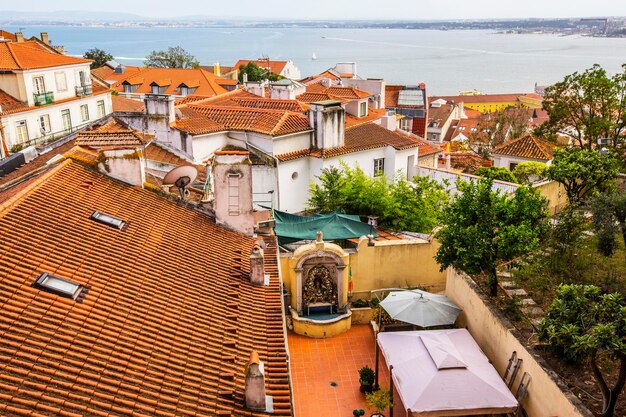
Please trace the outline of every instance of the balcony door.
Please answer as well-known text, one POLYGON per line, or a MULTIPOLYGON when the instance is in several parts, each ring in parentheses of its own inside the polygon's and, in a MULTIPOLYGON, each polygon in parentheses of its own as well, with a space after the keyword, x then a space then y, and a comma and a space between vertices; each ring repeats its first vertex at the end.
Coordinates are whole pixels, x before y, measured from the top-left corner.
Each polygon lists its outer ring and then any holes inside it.
POLYGON ((34 77, 33 79, 33 83, 34 93, 37 94, 43 94, 47 91, 45 89, 44 78, 42 77, 34 77))
POLYGON ((70 112, 67 108, 66 110, 62 110, 61 113, 63 124, 63 128, 65 131, 69 131, 73 128, 72 127, 70 112))

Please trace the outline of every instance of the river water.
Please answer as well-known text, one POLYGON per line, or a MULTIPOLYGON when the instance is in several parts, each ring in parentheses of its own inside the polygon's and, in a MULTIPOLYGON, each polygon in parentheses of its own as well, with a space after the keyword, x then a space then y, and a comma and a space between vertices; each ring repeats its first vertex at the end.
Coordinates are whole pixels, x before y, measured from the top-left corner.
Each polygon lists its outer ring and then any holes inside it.
MULTIPOLYGON (((462 90, 477 89, 485 93, 522 92, 532 91, 535 83, 548 84, 558 81, 567 74, 587 68, 597 63, 612 73, 620 70, 621 65, 626 63, 626 38, 598 38, 544 34, 501 34, 490 31, 378 29, 273 28, 263 29, 235 28, 118 28, 106 27, 28 26, 21 29, 28 36, 47 30, 53 43, 64 45, 70 54, 80 55, 87 49, 97 47, 112 53, 121 63, 141 65, 143 57, 152 51, 180 45, 207 66, 219 61, 223 65, 232 65, 240 58, 255 58, 266 56, 274 60, 293 60, 304 76, 321 72, 339 62, 357 62, 359 75, 372 78, 384 78, 388 84, 414 84, 425 81, 431 95, 455 94, 462 90)), ((6 30, 17 31, 18 27, 5 27, 6 30)))

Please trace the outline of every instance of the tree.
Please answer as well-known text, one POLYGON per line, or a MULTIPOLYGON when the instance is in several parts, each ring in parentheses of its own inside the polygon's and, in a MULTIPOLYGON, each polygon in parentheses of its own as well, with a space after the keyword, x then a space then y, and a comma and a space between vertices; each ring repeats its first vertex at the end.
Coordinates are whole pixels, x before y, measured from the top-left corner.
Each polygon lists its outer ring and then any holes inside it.
POLYGON ((247 80, 254 82, 262 81, 266 79, 272 81, 276 81, 282 78, 278 75, 271 72, 270 68, 262 68, 258 66, 255 62, 249 62, 245 65, 240 65, 239 70, 239 82, 243 84, 243 78, 244 74, 247 74, 247 80))
POLYGON ((604 155, 599 150, 594 150, 571 148, 566 149, 555 149, 553 161, 551 165, 546 172, 548 178, 561 183, 564 187, 570 204, 576 205, 584 200, 587 196, 596 191, 605 189, 611 186, 612 182, 616 177, 618 173, 618 165, 616 160, 609 154, 604 155))
POLYGON ((510 107, 505 109, 484 115, 478 125, 478 129, 483 132, 483 136, 487 138, 488 149, 492 149, 510 139, 517 139, 529 131, 529 121, 532 114, 528 109, 510 107))
POLYGON ((441 271, 450 266, 471 274, 486 273, 491 296, 497 295, 497 280, 496 269, 499 263, 508 261, 528 253, 538 247, 541 238, 547 229, 546 214, 546 202, 537 191, 528 186, 519 186, 512 198, 492 190, 493 179, 486 178, 473 182, 459 182, 457 187, 460 192, 452 203, 443 211, 442 218, 443 226, 436 236, 441 244, 435 258, 441 266, 441 271))
POLYGON ((594 230, 598 238, 598 249, 603 255, 608 256, 612 255, 616 246, 615 234, 619 231, 621 232, 624 244, 626 247, 626 193, 616 193, 612 194, 602 194, 593 200, 591 206, 593 217, 594 230))
POLYGON ((557 355, 572 363, 582 363, 586 361, 590 363, 595 378, 601 390, 603 398, 602 416, 613 417, 617 401, 626 381, 626 303, 619 293, 602 294, 598 287, 591 285, 561 285, 557 290, 557 296, 548 309, 545 318, 540 324, 539 337, 557 355), (610 388, 598 364, 606 359, 619 363, 619 374, 613 388, 610 388))
POLYGON ((592 150, 599 138, 610 138, 610 146, 616 147, 623 142, 625 137, 623 131, 626 127, 626 64, 622 65, 623 71, 609 77, 603 68, 597 64, 581 73, 575 72, 567 76, 561 81, 547 88, 543 103, 544 108, 549 116, 549 120, 538 130, 545 136, 553 135, 560 132, 564 132, 574 137, 577 147, 592 150))
POLYGON ((181 47, 177 46, 175 47, 170 47, 164 51, 153 51, 145 58, 145 67, 172 68, 199 68, 199 63, 195 58, 195 57, 181 47))
POLYGON ((109 53, 101 49, 97 48, 92 48, 85 52, 83 56, 85 59, 89 59, 93 61, 90 65, 90 68, 93 69, 98 68, 106 64, 106 62, 113 60, 113 56, 109 53))
POLYGON ((504 167, 499 167, 494 166, 490 167, 481 167, 477 169, 473 174, 479 176, 486 178, 514 183, 517 182, 516 178, 508 168, 504 167))
POLYGON ((439 222, 439 216, 443 207, 447 204, 449 196, 444 186, 427 177, 416 177, 410 182, 400 174, 392 181, 388 181, 386 176, 369 177, 359 167, 353 168, 343 164, 341 168, 332 167, 324 169, 319 177, 320 184, 311 184, 308 206, 311 211, 324 213, 336 211, 364 216, 374 215, 379 217, 379 226, 398 231, 413 231, 429 233, 439 222))
POLYGON ((520 163, 514 168, 512 172, 518 182, 521 183, 539 181, 545 178, 546 174, 547 164, 539 162, 526 161, 520 163))

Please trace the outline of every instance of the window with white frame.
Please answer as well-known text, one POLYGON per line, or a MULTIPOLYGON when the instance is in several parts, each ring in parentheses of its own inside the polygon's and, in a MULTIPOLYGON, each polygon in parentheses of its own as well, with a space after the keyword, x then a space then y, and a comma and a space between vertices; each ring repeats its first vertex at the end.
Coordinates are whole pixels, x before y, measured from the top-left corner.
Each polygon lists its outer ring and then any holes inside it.
POLYGON ((151 88, 152 94, 160 94, 160 87, 157 85, 152 85, 151 88))
POLYGON ((378 159, 374 159, 374 176, 380 176, 384 174, 384 158, 376 158, 378 159))
POLYGON ((65 72, 60 71, 62 72, 55 72, 55 79, 56 87, 57 91, 66 91, 67 89, 67 81, 65 72))
POLYGON ((28 131, 27 127, 26 120, 22 120, 17 122, 16 123, 16 134, 17 144, 22 144, 28 142, 29 138, 28 135, 28 131))
POLYGON ((124 93, 130 93, 134 92, 132 90, 132 86, 129 84, 123 84, 124 89, 124 93))
POLYGON ((88 121, 89 119, 88 105, 86 104, 80 106, 81 116, 81 120, 84 121, 88 121))
POLYGON ((51 130, 49 114, 46 114, 39 117, 39 119, 40 131, 42 135, 46 135, 45 134, 50 132, 51 130))
POLYGON ((105 106, 104 100, 100 100, 97 102, 98 116, 100 119, 106 115, 105 106))
POLYGON ((64 130, 68 131, 72 129, 72 125, 70 112, 69 109, 65 109, 61 111, 61 115, 63 123, 63 126, 64 130))
POLYGON ((189 88, 185 86, 181 86, 180 89, 180 95, 183 96, 187 96, 189 94, 188 89, 189 88))
POLYGON ((406 118, 401 119, 400 122, 400 129, 406 131, 410 131, 411 129, 411 119, 404 117, 406 118))
POLYGON ((38 77, 33 77, 33 89, 35 94, 42 94, 46 92, 45 89, 44 77, 40 76, 38 77))
POLYGON ((362 117, 367 116, 367 102, 363 102, 359 104, 360 108, 359 113, 359 117, 362 117))

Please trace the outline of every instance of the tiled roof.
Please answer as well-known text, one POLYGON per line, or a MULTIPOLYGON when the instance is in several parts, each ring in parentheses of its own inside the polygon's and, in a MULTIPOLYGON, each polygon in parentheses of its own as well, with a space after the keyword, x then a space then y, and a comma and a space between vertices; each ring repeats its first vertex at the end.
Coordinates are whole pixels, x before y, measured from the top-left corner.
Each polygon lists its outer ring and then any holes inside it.
MULTIPOLYGON (((220 72, 222 75, 231 72, 238 68, 220 65, 220 72)), ((215 73, 215 66, 213 65, 209 65, 207 66, 200 66, 200 68, 213 74, 215 73)))
POLYGON ((99 77, 112 84, 110 87, 119 92, 124 92, 123 82, 127 82, 132 85, 139 85, 135 93, 139 94, 150 93, 152 92, 151 84, 155 82, 161 86, 167 87, 163 94, 180 95, 179 87, 182 83, 191 88, 197 86, 193 94, 208 97, 225 93, 227 91, 218 83, 218 77, 202 69, 188 68, 147 68, 130 66, 126 66, 125 72, 120 74, 113 71, 108 74, 99 77))
POLYGON ((386 109, 368 109, 368 115, 363 117, 357 117, 352 115, 348 113, 345 113, 345 127, 348 128, 371 122, 377 120, 386 115, 386 109))
POLYGON ((550 160, 553 156, 553 151, 556 145, 531 135, 526 135, 526 136, 506 142, 492 150, 492 154, 514 156, 524 158, 528 158, 542 160, 550 160))
POLYGON ((445 104, 439 107, 430 107, 428 111, 428 121, 430 127, 434 123, 438 123, 440 127, 449 119, 452 114, 454 110, 455 106, 451 104, 445 104))
POLYGON ((349 101, 356 100, 371 97, 373 94, 359 89, 355 87, 351 87, 335 86, 326 87, 320 82, 315 83, 311 83, 306 86, 306 93, 310 93, 327 94, 330 96, 337 97, 344 99, 351 100, 349 101))
POLYGON ((95 76, 103 80, 105 80, 109 78, 107 77, 115 72, 115 70, 107 65, 104 65, 100 67, 95 69, 91 69, 91 73, 95 76))
POLYGON ((75 141, 75 145, 95 148, 108 147, 136 147, 145 145, 151 141, 154 136, 153 134, 148 134, 131 129, 122 122, 115 118, 113 118, 97 129, 80 131, 75 141))
POLYGON ((339 101, 343 104, 350 102, 351 100, 346 99, 341 97, 322 92, 306 92, 296 97, 297 100, 304 103, 312 103, 321 101, 334 100, 339 101))
POLYGON ((331 69, 329 69, 319 74, 312 76, 310 76, 301 80, 302 83, 307 84, 314 82, 317 82, 322 79, 325 78, 329 79, 333 81, 338 81, 342 76, 335 71, 331 69))
POLYGON ((0 70, 22 70, 42 68, 76 64, 88 64, 92 61, 86 59, 73 57, 51 52, 46 49, 34 41, 25 41, 23 42, 0 42, 0 70))
POLYGON ((36 107, 31 107, 24 103, 16 99, 7 93, 0 89, 0 115, 4 115, 33 109, 36 107))
POLYGON ((309 106, 297 100, 284 100, 264 98, 258 97, 260 98, 233 98, 232 101, 238 106, 246 108, 268 109, 277 110, 286 110, 294 112, 304 112, 308 110, 309 106))
POLYGON ((530 98, 535 98, 529 93, 510 93, 508 94, 490 94, 470 95, 448 96, 437 96, 433 97, 433 100, 439 99, 443 99, 447 101, 454 101, 455 103, 462 102, 466 104, 485 103, 510 102, 517 102, 519 97, 523 96, 527 96, 530 98))
POLYGON ((114 112, 144 112, 144 101, 135 100, 119 96, 120 95, 112 95, 111 97, 113 109, 114 112))
POLYGON ((250 62, 256 63, 259 67, 264 69, 269 67, 271 72, 277 75, 281 74, 287 64, 287 61, 279 61, 257 60, 238 60, 232 68, 239 70, 240 66, 246 65, 250 62))
MULTIPOLYGON (((197 133, 207 133, 218 131, 218 126, 222 126, 226 130, 235 130, 252 131, 273 136, 278 136, 311 130, 308 119, 304 114, 295 112, 274 110, 243 108, 221 106, 188 104, 188 106, 196 115, 187 112, 186 116, 190 119, 197 119, 200 114, 211 123, 207 124, 207 131, 197 133)), ((176 121, 177 128, 185 131, 185 125, 184 118, 176 121)), ((196 120, 191 122, 201 126, 203 125, 196 120)))
POLYGON ((17 38, 15 34, 14 33, 3 30, 0 29, 0 37, 1 37, 6 40, 8 39, 9 40, 15 42, 17 41, 17 38))
POLYGON ((302 150, 276 155, 276 158, 282 161, 287 161, 309 156, 320 158, 329 158, 366 150, 380 148, 386 146, 390 146, 398 150, 414 148, 418 148, 419 158, 429 155, 440 152, 441 150, 414 136, 401 133, 398 131, 392 131, 374 123, 368 123, 354 127, 345 129, 344 146, 330 149, 310 149, 302 150))
POLYGON ((274 402, 274 415, 291 416, 288 364, 284 337, 275 240, 270 240, 265 255, 269 286, 255 287, 248 282, 249 267, 248 256, 256 240, 218 226, 208 216, 137 187, 129 186, 88 169, 70 160, 43 174, 37 182, 3 205, 0 214, 0 245, 0 311, 0 415, 59 416, 203 416, 226 415, 235 417, 267 415, 243 409, 244 370, 253 349, 265 363, 266 387, 274 402), (87 292, 82 303, 37 289, 31 285, 44 271, 86 286, 87 292), (95 209, 125 220, 129 226, 123 231, 89 220, 95 209))
POLYGON ((471 141, 475 141, 484 139, 484 133, 481 127, 482 120, 478 119, 454 119, 451 123, 442 141, 449 142, 462 135, 471 141))
POLYGON ((400 85, 385 85, 385 107, 397 107, 399 93, 404 87, 400 85))

